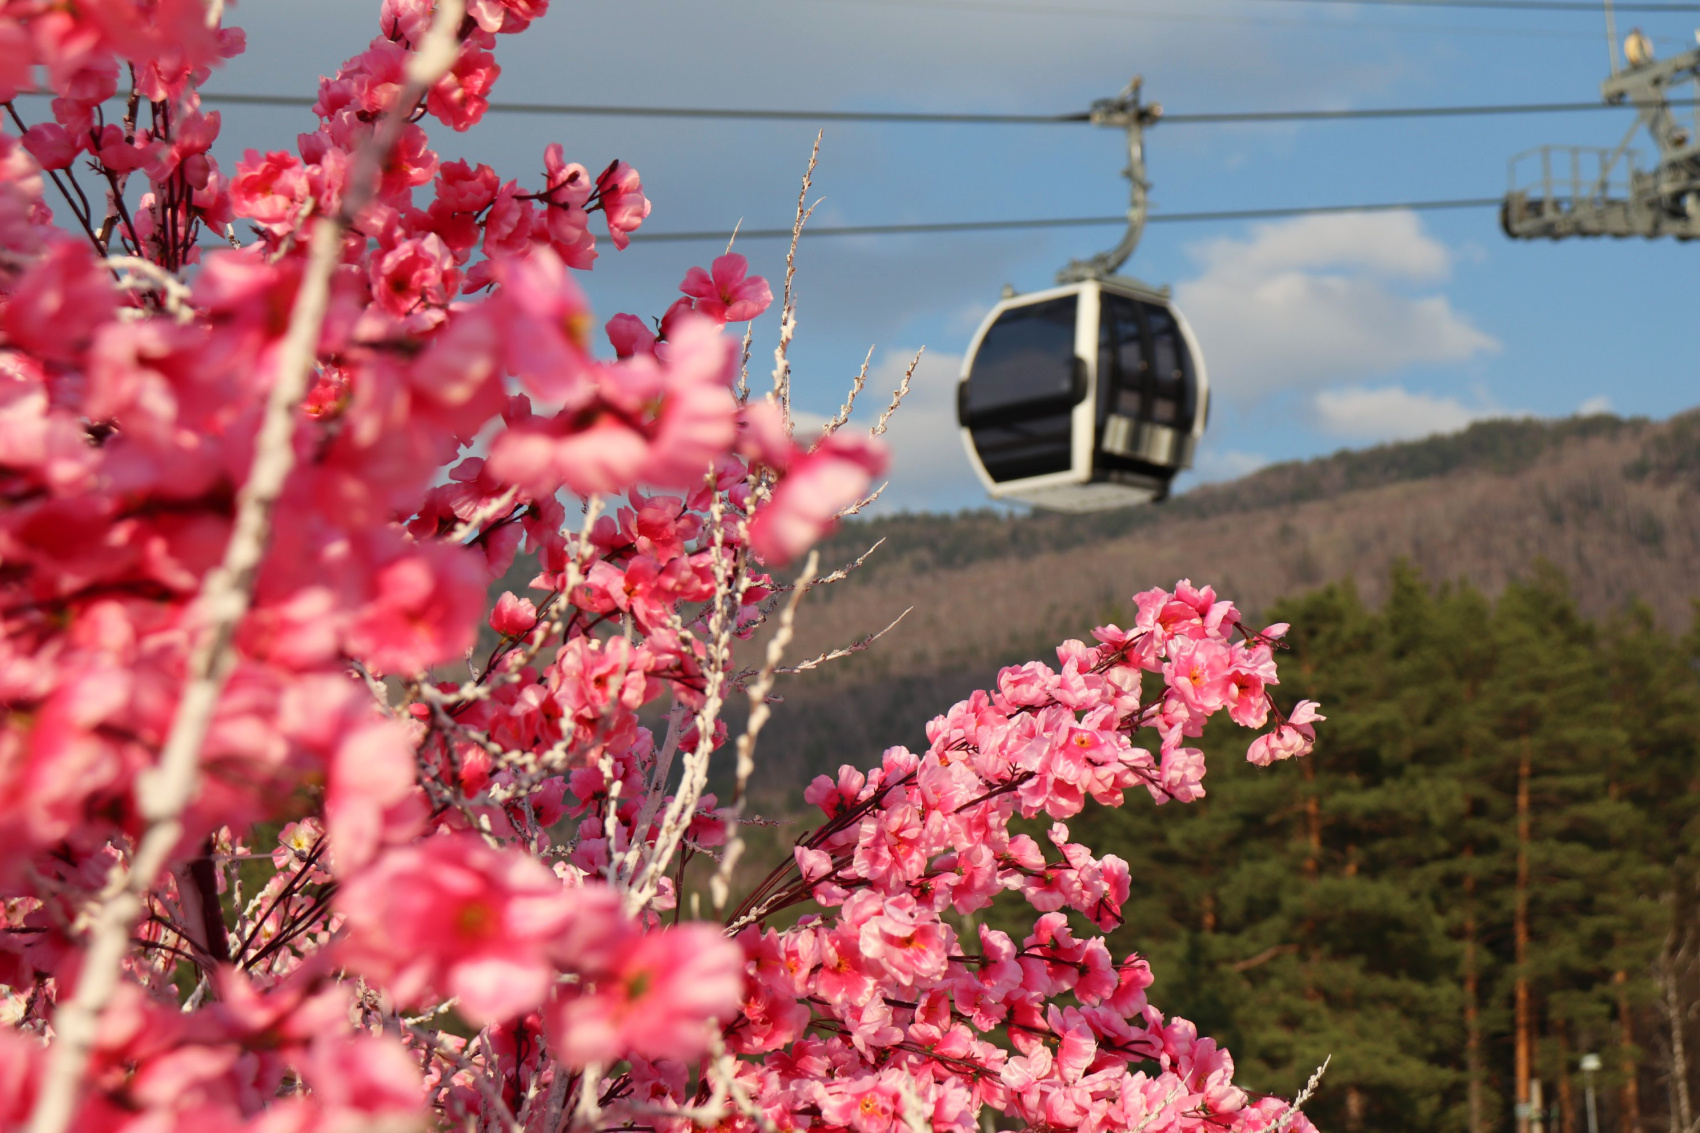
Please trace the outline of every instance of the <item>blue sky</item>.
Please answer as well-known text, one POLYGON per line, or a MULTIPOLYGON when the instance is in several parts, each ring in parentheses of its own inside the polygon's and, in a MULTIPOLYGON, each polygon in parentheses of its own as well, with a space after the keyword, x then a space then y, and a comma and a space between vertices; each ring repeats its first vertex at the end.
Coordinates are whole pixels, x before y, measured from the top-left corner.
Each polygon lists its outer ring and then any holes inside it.
MULTIPOLYGON (((501 40, 498 100, 582 103, 1057 113, 1081 109, 1143 73, 1148 94, 1173 112, 1593 100, 1608 63, 1600 14, 1447 11, 1269 0, 560 0, 529 33, 501 40)), ((1493 210, 1151 226, 1129 272, 1172 286, 1200 335, 1219 398, 1194 480, 1235 474, 1264 463, 1458 426, 1484 414, 1568 415, 1586 406, 1661 418, 1699 402, 1692 340, 1700 248, 1646 241, 1515 244, 1500 234, 1493 210)), ((966 339, 1007 280, 1023 290, 1044 286, 1062 263, 1115 242, 1113 229, 814 240, 800 251, 796 397, 803 410, 829 414, 870 346, 884 382, 917 347, 928 349, 912 411, 893 433, 898 455, 890 506, 949 509, 984 502, 963 461, 948 405, 966 339)), ((1545 142, 1614 145, 1630 124, 1630 111, 1573 115, 1264 126, 1159 125, 1148 138, 1154 208, 1177 211, 1487 196, 1503 193, 1509 156, 1545 142)), ((1126 206, 1119 135, 1085 126, 828 125, 816 185, 823 224, 1108 215, 1126 206)), ((550 141, 595 170, 616 156, 636 164, 654 204, 654 231, 785 225, 815 129, 793 124, 496 116, 465 137, 436 126, 438 148, 535 181, 550 141)), ((250 51, 208 89, 302 94, 375 31, 376 0, 244 0, 231 21, 248 29, 250 51)), ((687 268, 718 253, 712 244, 649 244, 617 254, 604 240, 602 261, 585 282, 600 314, 662 312, 687 268)), ((224 107, 226 166, 244 146, 280 148, 310 123, 306 111, 224 107)), ((1638 21, 1665 56, 1695 43, 1685 16, 1620 17, 1620 34, 1638 21)), ((777 283, 784 247, 752 240, 740 248, 777 283)), ((775 317, 758 322, 758 363, 771 349, 775 317)))

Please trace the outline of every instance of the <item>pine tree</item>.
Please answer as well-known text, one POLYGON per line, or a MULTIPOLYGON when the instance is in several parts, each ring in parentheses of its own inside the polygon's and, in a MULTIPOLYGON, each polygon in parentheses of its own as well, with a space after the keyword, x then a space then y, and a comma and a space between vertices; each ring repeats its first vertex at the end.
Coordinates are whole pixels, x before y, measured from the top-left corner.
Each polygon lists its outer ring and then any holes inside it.
POLYGON ((1308 1108, 1327 1129, 1477 1133, 1506 1128, 1537 1077, 1558 1117, 1549 1132, 1582 1130, 1578 1055, 1595 1050, 1605 1057, 1603 1129, 1630 1131, 1637 1110, 1655 1108, 1648 1050, 1680 1072, 1700 1038, 1651 1013, 1654 1002, 1673 1003, 1678 1017, 1700 998, 1700 932, 1670 930, 1672 909, 1699 911, 1700 753, 1700 630, 1680 645, 1637 610, 1601 630, 1582 619, 1557 572, 1542 571, 1491 601, 1469 587, 1430 588, 1411 569, 1397 568, 1382 610, 1369 611, 1349 585, 1336 585, 1280 607, 1273 616, 1295 626, 1279 700, 1320 699, 1330 719, 1313 756, 1254 775, 1221 736, 1205 735, 1211 763, 1207 797, 1191 806, 1088 811, 1077 819, 1081 834, 1127 858, 1149 887, 1112 944, 1150 954, 1170 981, 1165 1004, 1232 1042, 1246 1084, 1273 1092, 1291 1092, 1325 1056, 1333 1055, 1325 1092, 1308 1108))

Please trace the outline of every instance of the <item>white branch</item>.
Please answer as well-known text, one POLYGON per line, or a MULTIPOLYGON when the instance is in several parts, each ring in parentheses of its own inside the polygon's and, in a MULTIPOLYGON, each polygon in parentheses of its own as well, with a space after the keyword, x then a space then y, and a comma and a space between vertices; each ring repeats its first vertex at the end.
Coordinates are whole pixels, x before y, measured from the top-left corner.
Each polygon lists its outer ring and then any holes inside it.
MULTIPOLYGON (((732 817, 735 823, 742 816, 746 801, 746 786, 754 768, 753 753, 758 736, 771 714, 766 698, 772 687, 779 663, 794 634, 795 615, 803 595, 807 592, 818 569, 819 555, 818 550, 812 550, 783 610, 778 627, 768 644, 763 667, 746 690, 751 710, 745 727, 736 744, 736 775, 732 817)), ((735 827, 720 864, 711 882, 711 893, 717 915, 723 911, 727 900, 731 875, 745 846, 735 827)))
POLYGON ((846 399, 837 414, 823 428, 822 437, 830 436, 848 422, 858 396, 865 386, 873 352, 875 348, 871 346, 852 384, 846 399))
POLYGON ((889 421, 899 408, 910 390, 913 376, 924 352, 924 347, 918 352, 907 368, 898 387, 894 392, 890 402, 870 432, 871 436, 880 436, 886 431, 889 421))
POLYGON ((1312 1074, 1304 1087, 1285 1110, 1272 1128, 1272 1133, 1282 1133, 1298 1116, 1302 1106, 1313 1096, 1331 1060, 1331 1053, 1312 1074))
POLYGON ((801 184, 791 240, 787 255, 779 338, 775 351, 774 391, 779 401, 785 428, 789 432, 792 426, 790 376, 788 349, 796 329, 794 288, 796 250, 803 229, 815 206, 807 205, 806 199, 818 161, 822 132, 818 132, 801 184))
POLYGON ((911 606, 904 611, 885 628, 868 635, 849 645, 824 652, 815 657, 794 666, 782 668, 776 671, 788 674, 796 674, 812 670, 830 662, 865 650, 899 624, 915 608, 911 606))

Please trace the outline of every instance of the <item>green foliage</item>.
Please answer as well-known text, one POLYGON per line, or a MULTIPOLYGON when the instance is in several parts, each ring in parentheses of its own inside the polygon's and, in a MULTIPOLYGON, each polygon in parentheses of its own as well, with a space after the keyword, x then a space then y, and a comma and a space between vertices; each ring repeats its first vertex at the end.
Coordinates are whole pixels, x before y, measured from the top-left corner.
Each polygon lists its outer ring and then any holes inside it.
POLYGON ((1700 687, 1687 645, 1670 639, 1641 608, 1601 628, 1581 619, 1562 579, 1550 569, 1509 587, 1495 604, 1467 586, 1430 590, 1412 571, 1396 570, 1384 608, 1371 612, 1349 585, 1336 585, 1284 605, 1274 616, 1295 626, 1279 699, 1318 698, 1329 717, 1312 758, 1263 770, 1243 764, 1244 733, 1210 732, 1209 796, 1194 805, 1090 810, 1071 823, 1074 838, 1133 863, 1135 900, 1113 944, 1150 955, 1161 982, 1159 1002, 1228 1042, 1250 1087, 1289 1094, 1326 1055, 1333 1054, 1326 1090, 1310 1108, 1322 1128, 1392 1132, 1468 1130, 1472 1079, 1484 1128, 1505 1128, 1512 1098, 1512 991, 1519 974, 1531 988, 1533 1063, 1553 1099, 1568 1076, 1581 1096, 1576 1054, 1595 1049, 1605 1058, 1603 1112, 1614 1119, 1618 1066, 1659 1045, 1652 974, 1669 937, 1671 895, 1694 871, 1696 773, 1700 771, 1700 687), (1515 963, 1518 850, 1527 854, 1528 959, 1515 963), (1517 808, 1520 761, 1529 758, 1529 838, 1520 847, 1517 808), (1625 1049, 1617 1015, 1626 992, 1638 1029, 1625 1049), (1475 969, 1474 1024, 1466 1023, 1470 965, 1475 969))

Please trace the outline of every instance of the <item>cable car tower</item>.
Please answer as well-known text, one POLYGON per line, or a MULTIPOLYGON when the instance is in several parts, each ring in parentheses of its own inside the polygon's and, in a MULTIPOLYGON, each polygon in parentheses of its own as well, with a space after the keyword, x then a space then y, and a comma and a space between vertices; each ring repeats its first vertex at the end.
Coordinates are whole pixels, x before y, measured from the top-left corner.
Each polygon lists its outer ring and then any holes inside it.
POLYGON ((1208 382, 1201 354, 1188 324, 1170 301, 1169 290, 1116 274, 1138 245, 1147 217, 1147 189, 1143 131, 1162 117, 1161 105, 1144 103, 1137 76, 1118 98, 1094 102, 1089 119, 1093 124, 1122 128, 1127 138, 1131 192, 1127 230, 1116 247, 1085 260, 1075 260, 1057 274, 1057 287, 1018 296, 1009 288, 971 339, 958 388, 958 419, 970 461, 991 495, 1056 510, 1083 512, 1163 500, 1176 473, 1190 465, 1208 414, 1208 382))
POLYGON ((1638 118, 1616 148, 1544 146, 1512 158, 1510 184, 1500 215, 1505 234, 1518 239, 1613 236, 1674 237, 1684 240, 1700 237, 1700 106, 1692 123, 1679 122, 1670 107, 1670 88, 1692 82, 1700 95, 1700 48, 1661 61, 1655 59, 1651 41, 1639 30, 1632 31, 1623 45, 1624 66, 1619 67, 1609 0, 1606 5, 1612 73, 1600 86, 1606 103, 1635 106, 1638 118), (1645 170, 1630 143, 1644 126, 1657 147, 1657 163, 1645 170))

